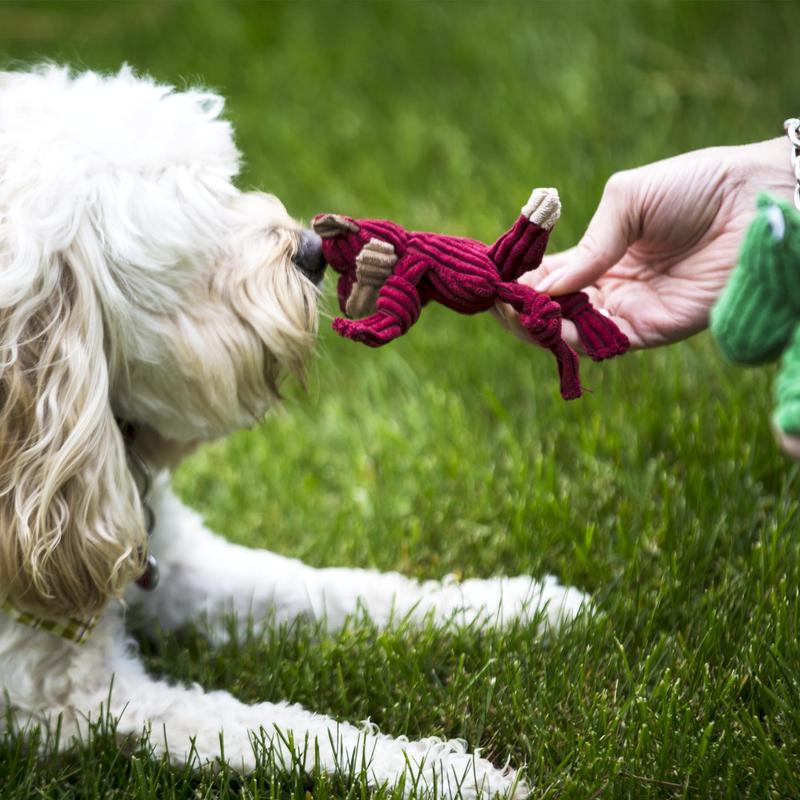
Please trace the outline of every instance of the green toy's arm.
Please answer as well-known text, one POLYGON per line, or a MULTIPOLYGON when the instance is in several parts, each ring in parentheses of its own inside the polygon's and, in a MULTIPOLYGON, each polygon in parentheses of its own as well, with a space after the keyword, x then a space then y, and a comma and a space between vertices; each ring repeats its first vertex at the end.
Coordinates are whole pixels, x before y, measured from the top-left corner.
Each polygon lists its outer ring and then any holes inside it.
POLYGON ((757 364, 775 360, 786 347, 800 317, 800 216, 789 204, 761 194, 758 199, 758 214, 747 230, 741 249, 739 260, 711 314, 711 330, 724 354, 732 361, 744 364, 757 364))
POLYGON ((793 435, 800 435, 800 326, 795 328, 790 345, 784 353, 779 371, 774 386, 776 404, 773 416, 773 423, 780 432, 793 435))

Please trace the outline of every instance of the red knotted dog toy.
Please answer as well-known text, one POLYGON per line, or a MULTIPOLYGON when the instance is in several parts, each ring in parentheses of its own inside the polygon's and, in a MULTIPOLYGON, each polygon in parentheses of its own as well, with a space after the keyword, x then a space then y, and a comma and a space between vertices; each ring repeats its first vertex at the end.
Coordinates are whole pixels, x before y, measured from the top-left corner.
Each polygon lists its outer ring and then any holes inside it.
POLYGON ((498 300, 510 304, 519 314, 520 322, 538 344, 554 353, 558 364, 562 397, 569 400, 581 396, 577 355, 561 337, 561 317, 574 323, 587 354, 597 361, 625 353, 630 343, 615 324, 592 307, 585 293, 579 292, 552 298, 516 281, 520 275, 537 267, 542 260, 551 229, 560 214, 560 202, 556 189, 535 189, 514 226, 491 246, 469 239, 431 233, 409 232, 391 221, 356 219, 334 214, 316 215, 311 226, 322 239, 323 253, 328 264, 339 273, 338 294, 341 309, 350 319, 336 318, 332 326, 341 335, 376 348, 404 334, 418 320, 423 305, 432 299, 460 313, 471 314, 489 310, 498 300))

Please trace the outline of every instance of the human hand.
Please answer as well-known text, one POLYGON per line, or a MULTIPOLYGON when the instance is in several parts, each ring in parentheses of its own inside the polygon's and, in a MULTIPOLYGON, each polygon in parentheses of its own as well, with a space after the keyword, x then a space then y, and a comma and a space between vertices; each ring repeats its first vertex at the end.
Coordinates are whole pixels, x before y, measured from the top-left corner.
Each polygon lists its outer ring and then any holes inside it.
MULTIPOLYGON (((599 205, 581 241, 571 249, 545 257, 539 268, 522 276, 519 281, 554 296, 580 290, 586 291, 593 305, 611 317, 637 348, 654 347, 683 339, 707 327, 709 312, 734 265, 743 233, 755 212, 755 195, 763 189, 779 197, 792 198, 795 178, 790 167, 790 143, 781 138, 747 145, 703 149, 615 174, 607 183, 599 205)), ((531 341, 512 311, 506 307, 498 309, 501 319, 521 338, 531 341)), ((565 320, 563 334, 573 346, 580 347, 574 327, 565 320)))

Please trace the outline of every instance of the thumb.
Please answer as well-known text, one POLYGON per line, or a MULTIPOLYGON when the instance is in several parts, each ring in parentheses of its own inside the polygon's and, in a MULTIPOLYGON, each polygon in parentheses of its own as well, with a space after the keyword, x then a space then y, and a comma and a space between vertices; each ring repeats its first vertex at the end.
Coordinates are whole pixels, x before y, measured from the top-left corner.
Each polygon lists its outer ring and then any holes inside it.
MULTIPOLYGON (((553 295, 559 295, 578 291, 594 283, 623 257, 634 237, 632 232, 638 229, 638 224, 631 224, 634 218, 632 198, 633 194, 621 172, 608 181, 597 209, 587 229, 579 243, 569 251, 569 258, 534 284, 535 290, 553 295)), ((535 271, 531 277, 536 278, 535 271)))

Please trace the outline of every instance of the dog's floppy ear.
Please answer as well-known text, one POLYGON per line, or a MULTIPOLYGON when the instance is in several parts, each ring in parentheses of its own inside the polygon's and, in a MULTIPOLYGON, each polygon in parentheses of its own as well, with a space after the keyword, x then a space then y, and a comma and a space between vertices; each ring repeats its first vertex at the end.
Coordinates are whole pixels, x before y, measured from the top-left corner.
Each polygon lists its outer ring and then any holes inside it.
POLYGON ((48 256, 32 251, 13 253, 0 238, 0 273, 23 275, 26 286, 12 290, 0 280, 0 603, 7 600, 23 609, 51 616, 85 617, 99 611, 110 597, 120 594, 125 585, 142 571, 146 540, 141 505, 132 476, 128 471, 124 444, 109 403, 109 371, 106 359, 103 312, 87 268, 81 264, 73 266, 58 252, 48 256))
POLYGON ((340 234, 350 232, 357 233, 360 229, 358 225, 353 219, 337 214, 321 214, 314 218, 312 222, 312 229, 322 238, 331 238, 340 234))

